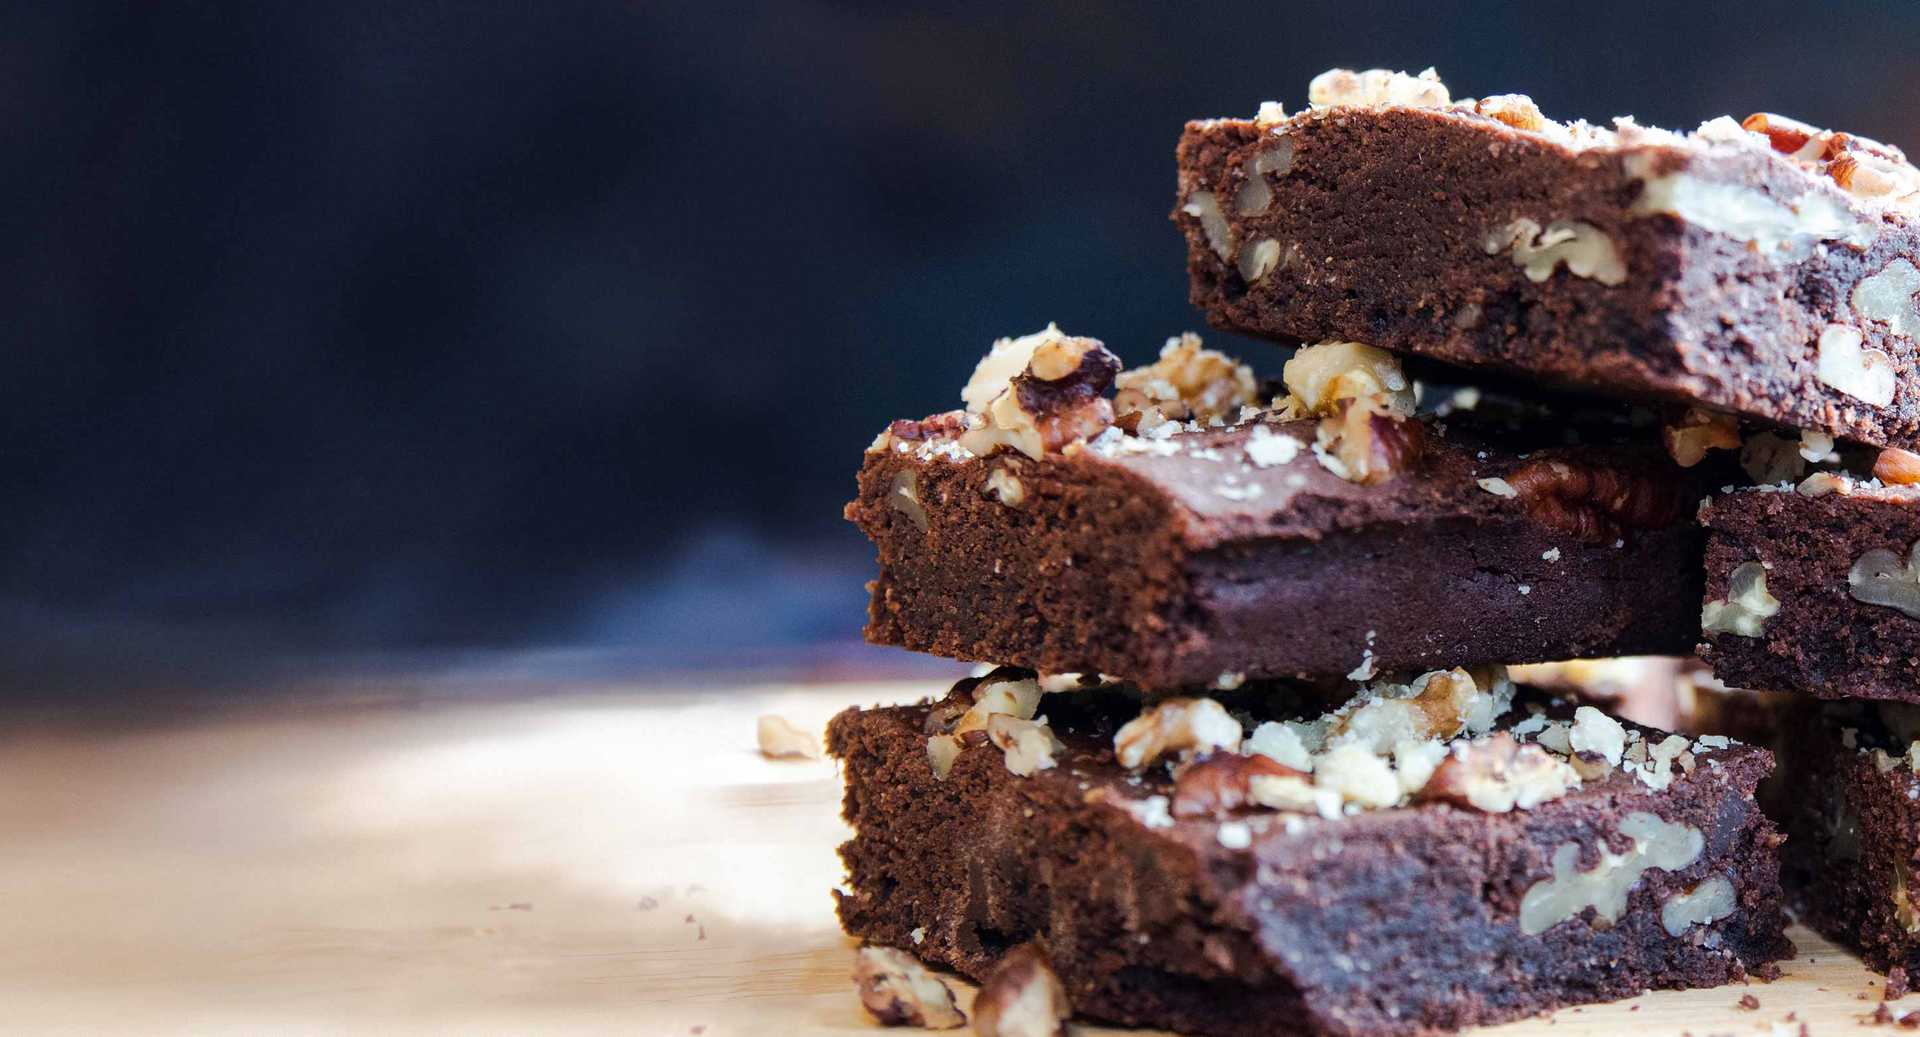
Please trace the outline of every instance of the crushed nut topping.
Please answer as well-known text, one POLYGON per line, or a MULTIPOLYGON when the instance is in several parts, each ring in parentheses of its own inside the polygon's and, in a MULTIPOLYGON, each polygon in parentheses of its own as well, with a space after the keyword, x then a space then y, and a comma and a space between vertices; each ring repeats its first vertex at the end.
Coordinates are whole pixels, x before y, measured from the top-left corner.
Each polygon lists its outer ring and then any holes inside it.
POLYGON ((1862 603, 1893 608, 1912 618, 1920 619, 1920 540, 1909 546, 1905 560, 1893 551, 1885 549, 1874 549, 1864 553, 1849 570, 1849 592, 1852 598, 1862 603))
POLYGON ((1385 350, 1355 342, 1328 341, 1301 347, 1283 366, 1283 379, 1289 394, 1280 407, 1283 418, 1334 415, 1341 400, 1384 395, 1391 410, 1402 414, 1412 414, 1414 403, 1411 382, 1405 377, 1398 358, 1385 350))
POLYGON ((1413 467, 1425 448, 1425 425, 1408 419, 1390 407, 1381 394, 1338 401, 1336 413, 1320 420, 1312 449, 1317 460, 1334 475, 1360 485, 1378 485, 1413 467))
POLYGON ((1121 372, 1116 378, 1115 411, 1123 428, 1138 433, 1170 421, 1194 419, 1204 423, 1222 421, 1258 399, 1258 386, 1251 368, 1220 352, 1204 348, 1200 336, 1186 333, 1167 340, 1154 364, 1121 372), (1130 414, 1139 416, 1132 424, 1125 420, 1130 414))
POLYGON ((1004 444, 1034 459, 1062 450, 1067 444, 1095 437, 1113 423, 1113 407, 1105 397, 1120 369, 1120 362, 1098 340, 1066 336, 1050 325, 1046 331, 1017 340, 1002 340, 980 364, 963 394, 971 411, 984 420, 960 436, 961 447, 983 457, 1004 444), (1006 369, 1025 352, 1026 363, 1009 375, 1006 369))
POLYGON ((1766 620, 1778 612, 1781 603, 1768 592, 1766 585, 1766 567, 1758 561, 1748 561, 1736 566, 1729 575, 1728 592, 1726 599, 1707 601, 1702 610, 1702 629, 1707 632, 1732 634, 1747 637, 1762 637, 1766 620))
POLYGON ((1162 700, 1120 729, 1115 735, 1114 746, 1117 760, 1124 767, 1136 771, 1170 752, 1203 753, 1221 749, 1238 752, 1243 738, 1242 726, 1216 701, 1209 698, 1170 698, 1162 700))
POLYGON ((1920 205, 1920 175, 1898 148, 1849 133, 1822 130, 1789 118, 1769 113, 1755 113, 1742 122, 1743 129, 1764 136, 1774 149, 1817 174, 1822 174, 1860 200, 1883 205, 1905 207, 1920 205))
POLYGON ((1315 77, 1309 85, 1309 102, 1316 107, 1376 107, 1380 106, 1445 107, 1451 102, 1448 90, 1433 68, 1429 68, 1416 75, 1381 69, 1371 69, 1358 72, 1346 69, 1331 69, 1315 77))
POLYGON ((1065 749, 1044 719, 1028 720, 1005 714, 994 714, 988 718, 986 729, 990 741, 1003 752, 1004 763, 1009 772, 1022 777, 1056 766, 1056 756, 1065 749))
POLYGON ((1528 808, 1559 798, 1581 784, 1581 778, 1567 761, 1555 757, 1536 745, 1523 745, 1504 732, 1480 740, 1458 745, 1442 761, 1420 794, 1421 798, 1441 800, 1495 814, 1528 808))
POLYGON ((927 971, 917 959, 895 948, 861 947, 857 954, 854 978, 862 1005, 880 1022, 889 1026, 909 1025, 932 1029, 949 1029, 966 1025, 967 1019, 958 1008, 953 993, 943 980, 927 971))
POLYGON ((1251 781, 1257 777, 1305 777, 1305 771, 1282 763, 1268 755, 1257 753, 1246 755, 1221 752, 1207 755, 1179 769, 1171 799, 1171 813, 1176 817, 1222 816, 1251 804, 1251 781))

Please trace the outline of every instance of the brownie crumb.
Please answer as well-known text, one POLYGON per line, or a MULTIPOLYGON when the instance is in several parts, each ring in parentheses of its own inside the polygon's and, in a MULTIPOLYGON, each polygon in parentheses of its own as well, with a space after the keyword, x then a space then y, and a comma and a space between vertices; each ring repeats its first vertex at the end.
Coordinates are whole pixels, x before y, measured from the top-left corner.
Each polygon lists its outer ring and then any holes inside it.
POLYGON ((1749 993, 1743 995, 1738 1002, 1738 1006, 1742 1009, 1751 1011, 1757 1010, 1761 1007, 1761 1003, 1755 995, 1749 993))
POLYGON ((1895 965, 1889 970, 1886 985, 1882 995, 1883 1000, 1888 1001, 1897 1000, 1907 995, 1910 991, 1908 976, 1904 967, 1895 965))

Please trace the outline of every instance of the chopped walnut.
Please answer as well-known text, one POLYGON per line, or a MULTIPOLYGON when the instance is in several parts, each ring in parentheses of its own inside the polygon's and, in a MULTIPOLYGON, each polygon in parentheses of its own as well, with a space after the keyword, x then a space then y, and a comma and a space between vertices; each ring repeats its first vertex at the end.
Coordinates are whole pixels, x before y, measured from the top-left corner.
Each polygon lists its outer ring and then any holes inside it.
POLYGON ((1594 753, 1605 759, 1608 764, 1617 766, 1621 762, 1626 742, 1626 729, 1616 720, 1590 705, 1576 708, 1574 722, 1569 732, 1569 750, 1575 753, 1594 753))
POLYGON ((1005 714, 994 714, 988 718, 986 729, 990 741, 1003 752, 1004 763, 1008 771, 1018 776, 1028 776, 1039 771, 1051 769, 1056 765, 1056 755, 1065 749, 1044 719, 1028 720, 1005 714))
POLYGON ((1444 107, 1451 103, 1449 91, 1430 67, 1416 76, 1401 72, 1379 69, 1357 72, 1346 69, 1331 69, 1315 77, 1309 85, 1309 102, 1316 107, 1350 106, 1355 107, 1399 106, 1414 107, 1444 107))
POLYGON ((794 758, 816 759, 821 755, 819 738, 778 715, 766 714, 757 719, 757 739, 759 750, 763 756, 773 759, 794 758))
POLYGON ((1216 701, 1209 698, 1170 698, 1162 700, 1125 725, 1116 733, 1114 742, 1116 758, 1123 767, 1137 771, 1170 752, 1203 753, 1218 749, 1238 752, 1243 738, 1242 726, 1216 701))
POLYGON ((1376 752, 1386 752, 1399 742, 1452 738, 1464 732, 1478 734, 1486 732, 1511 702, 1513 687, 1503 672, 1496 671, 1480 680, 1463 668, 1426 673, 1407 685, 1381 685, 1333 713, 1326 740, 1355 739, 1376 752))
POLYGON ((1026 496, 1025 485, 1007 466, 998 466, 990 472, 985 484, 985 489, 996 496, 1006 507, 1018 508, 1024 503, 1026 496))
POLYGON ((1263 775, 1252 778, 1249 784, 1250 799, 1258 805, 1276 810, 1304 813, 1314 813, 1330 819, 1341 817, 1342 800, 1339 793, 1331 789, 1318 787, 1306 778, 1290 776, 1270 776, 1263 775))
POLYGON ((1553 220, 1544 227, 1534 220, 1522 217, 1489 232, 1482 243, 1487 256, 1509 251, 1513 262, 1521 268, 1529 281, 1536 283, 1545 282, 1561 264, 1572 275, 1610 286, 1622 284, 1627 280, 1627 270, 1613 239, 1594 224, 1575 220, 1553 220))
POLYGON ((1694 407, 1688 408, 1679 422, 1663 428, 1663 439, 1671 457, 1682 467, 1692 467, 1700 463, 1712 449, 1739 449, 1741 445, 1738 420, 1732 415, 1694 407))
POLYGON ((960 737, 949 734, 933 734, 927 740, 927 752, 932 770, 937 780, 943 780, 947 777, 964 746, 960 737))
POLYGON ((1364 808, 1375 808, 1391 806, 1398 802, 1402 794, 1400 783, 1388 762, 1363 744, 1348 742, 1333 747, 1315 759, 1314 782, 1318 788, 1335 792, 1343 801, 1355 803, 1364 808))
POLYGON ((1303 777, 1305 772, 1261 754, 1242 755, 1224 752, 1211 754, 1187 765, 1178 772, 1171 800, 1171 813, 1177 817, 1221 816, 1250 805, 1250 783, 1254 777, 1303 777))
POLYGON ((1884 351, 1864 346, 1864 337, 1859 329, 1840 324, 1829 324, 1822 332, 1817 343, 1816 376, 1819 381, 1841 392, 1874 406, 1885 407, 1892 402, 1896 386, 1896 375, 1891 358, 1884 351))
POLYGON ((1105 397, 1121 364, 1098 340, 1066 336, 1050 325, 1047 331, 1017 340, 1002 340, 979 366, 963 393, 970 410, 982 419, 959 438, 960 447, 982 457, 1005 444, 1035 459, 1060 450, 1069 443, 1094 437, 1113 423, 1113 409, 1105 397), (1025 361, 1020 368, 1008 369, 1024 355, 1025 361))
POLYGON ((1399 360, 1391 353, 1361 343, 1330 341, 1301 347, 1283 366, 1283 380, 1290 394, 1281 406, 1285 417, 1325 416, 1335 413, 1340 400, 1374 396, 1385 396, 1390 410, 1402 414, 1412 414, 1414 404, 1412 385, 1403 373, 1399 360))
POLYGON ((1920 541, 1916 541, 1909 549, 1904 560, 1892 550, 1874 549, 1862 554, 1849 571, 1849 590, 1851 597, 1862 603, 1893 608, 1912 618, 1920 619, 1920 541))
POLYGON ((1043 954, 1034 944, 1024 944, 1005 955, 980 988, 973 1005, 975 1033, 981 1037, 1064 1037, 1072 1011, 1065 989, 1043 954))
POLYGON ((1224 261, 1233 255, 1233 232, 1216 195, 1208 191, 1198 191, 1193 193, 1182 207, 1181 212, 1197 219, 1210 248, 1224 261))
POLYGON ((1920 455, 1900 448, 1889 447, 1881 450, 1873 467, 1873 476, 1888 485, 1909 485, 1920 484, 1920 455))
POLYGON ((932 1029, 948 1029, 966 1025, 967 1019, 958 1008, 953 993, 944 981, 930 973, 912 956, 896 949, 870 946, 858 950, 854 978, 862 1004, 878 1021, 889 1026, 909 1025, 932 1029))
POLYGON ((1548 121, 1536 104, 1529 96, 1520 94, 1493 95, 1476 102, 1476 111, 1480 114, 1493 118, 1514 128, 1534 132, 1544 131, 1548 126, 1548 121))
POLYGON ((1025 720, 1034 719, 1042 693, 1037 677, 1027 671, 1003 667, 990 673, 973 687, 973 705, 959 717, 951 733, 960 735, 977 730, 986 730, 991 716, 1006 715, 1025 720))
POLYGON ((1116 378, 1115 410, 1124 428, 1128 415, 1141 415, 1133 429, 1140 432, 1170 420, 1221 421, 1258 399, 1258 386, 1251 368, 1218 351, 1204 348, 1200 336, 1188 333, 1167 340, 1156 363, 1122 372, 1116 378))
POLYGON ((1761 562, 1747 561, 1735 567, 1729 577, 1727 599, 1707 601, 1702 610, 1702 629, 1707 632, 1732 634, 1747 637, 1759 637, 1763 633, 1765 621, 1779 611, 1781 603, 1768 592, 1766 586, 1766 569, 1761 562))
POLYGON ((1878 273, 1860 281, 1849 298, 1857 314, 1886 325, 1890 334, 1912 340, 1920 339, 1920 285, 1920 268, 1908 259, 1899 258, 1892 261, 1878 273))
POLYGON ((1502 813, 1530 807, 1562 797, 1581 782, 1571 766, 1535 745, 1522 745, 1504 731, 1473 743, 1460 745, 1440 763, 1420 795, 1425 799, 1438 799, 1490 813, 1502 813))
POLYGON ((1315 456, 1332 474, 1361 485, 1376 485, 1390 480, 1416 463, 1425 446, 1425 427, 1390 408, 1382 394, 1338 401, 1336 413, 1321 419, 1316 431, 1315 456))
POLYGON ((1766 137, 1774 149, 1816 173, 1822 173, 1858 199, 1875 204, 1902 207, 1920 206, 1920 171, 1914 168, 1899 149, 1858 135, 1819 129, 1789 118, 1769 113, 1755 113, 1742 122, 1743 128, 1766 137))
POLYGON ((1650 472, 1549 458, 1535 459, 1506 475, 1505 480, 1536 522, 1591 543, 1619 538, 1625 530, 1666 528, 1686 515, 1691 503, 1684 485, 1677 480, 1659 478, 1650 472))
POLYGON ((1309 725, 1275 721, 1266 721, 1259 724, 1245 742, 1243 747, 1247 753, 1266 756, 1291 769, 1304 772, 1312 768, 1311 751, 1321 748, 1324 742, 1324 731, 1314 732, 1314 744, 1309 748, 1302 736, 1302 730, 1310 730, 1309 725))
POLYGON ((1807 460, 1803 455, 1797 442, 1772 432, 1759 432, 1747 436, 1741 448, 1739 459, 1742 468, 1756 484, 1768 484, 1798 480, 1806 470, 1807 460))

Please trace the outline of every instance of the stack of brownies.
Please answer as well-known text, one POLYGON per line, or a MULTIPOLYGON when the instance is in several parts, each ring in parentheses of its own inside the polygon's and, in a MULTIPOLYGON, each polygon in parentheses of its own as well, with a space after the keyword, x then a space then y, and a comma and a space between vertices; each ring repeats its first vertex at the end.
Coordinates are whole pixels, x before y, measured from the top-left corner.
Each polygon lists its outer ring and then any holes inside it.
POLYGON ((1500 1021, 1565 1005, 1770 976, 1786 956, 1785 907, 1889 969, 1920 953, 1920 911, 1907 895, 1920 841, 1920 715, 1861 700, 1920 702, 1920 484, 1920 370, 1920 176, 1893 147, 1767 115, 1710 121, 1692 133, 1548 121, 1524 95, 1455 100, 1433 74, 1331 71, 1313 80, 1306 110, 1189 123, 1181 140, 1175 221, 1186 237, 1192 299, 1213 326, 1297 346, 1274 382, 1187 334, 1167 341, 1156 362, 1129 370, 1098 341, 1054 329, 994 343, 950 412, 892 424, 868 449, 848 516, 879 548, 868 639, 992 666, 927 705, 846 711, 827 736, 847 780, 843 926, 862 941, 862 997, 885 1021, 959 1026, 964 1015, 922 961, 983 981, 972 1024, 982 1033, 1051 1034, 1068 1015, 1196 1033, 1398 1034, 1500 1021), (1805 720, 1765 704, 1696 711, 1734 726, 1679 735, 1624 721, 1584 700, 1513 682, 1506 665, 1622 655, 1688 656, 1698 647, 1726 685, 1845 700, 1805 720), (1797 732, 1792 775, 1755 799, 1775 760, 1758 742, 1785 725, 1797 732))

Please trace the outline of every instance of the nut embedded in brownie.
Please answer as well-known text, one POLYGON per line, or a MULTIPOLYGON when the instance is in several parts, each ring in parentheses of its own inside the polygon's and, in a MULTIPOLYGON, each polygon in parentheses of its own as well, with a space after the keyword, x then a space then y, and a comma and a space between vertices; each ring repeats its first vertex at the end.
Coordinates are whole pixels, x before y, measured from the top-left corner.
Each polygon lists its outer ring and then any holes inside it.
POLYGON ((1764 487, 1720 495, 1701 507, 1700 518, 1708 532, 1701 654, 1720 679, 1733 686, 1802 693, 1822 698, 1864 698, 1920 702, 1920 486, 1894 486, 1818 472, 1796 488, 1764 487))
POLYGON ((1042 944, 1076 1011, 1096 1019, 1201 1033, 1267 1033, 1279 1017, 1312 1034, 1387 1035, 1494 1022, 1565 1005, 1627 997, 1649 987, 1704 987, 1763 973, 1792 950, 1782 934, 1775 831, 1753 803, 1752 790, 1772 764, 1767 752, 1719 738, 1691 739, 1633 725, 1513 686, 1499 670, 1432 672, 1410 682, 1379 682, 1343 707, 1319 714, 1276 689, 1247 687, 1215 697, 1152 702, 1113 687, 1044 695, 1030 673, 1006 669, 961 684, 938 704, 845 711, 829 725, 829 749, 846 767, 845 812, 857 835, 841 849, 851 875, 839 909, 848 932, 982 979, 1015 946, 1042 944), (951 734, 982 713, 1044 728, 1058 747, 1046 765, 1016 774, 1011 753, 978 734, 951 734), (941 774, 929 751, 950 738, 954 747, 941 774))
POLYGON ((971 409, 893 425, 868 450, 848 516, 879 548, 867 631, 868 640, 963 659, 999 659, 1044 670, 1116 674, 1157 690, 1212 686, 1225 678, 1334 677, 1447 665, 1690 651, 1698 596, 1700 533, 1686 517, 1714 481, 1708 467, 1678 469, 1642 429, 1634 446, 1618 447, 1562 418, 1519 422, 1463 410, 1444 416, 1413 414, 1414 388, 1391 355, 1358 343, 1324 343, 1303 350, 1285 366, 1285 394, 1258 407, 1251 373, 1188 336, 1171 341, 1159 363, 1117 375, 1112 426, 1071 425, 1083 437, 1067 441, 1005 429, 1053 427, 1044 401, 1070 399, 1074 415, 1097 414, 1104 398, 1021 387, 1110 372, 1098 343, 1052 330, 998 344, 965 394, 971 409), (1041 362, 1056 347, 1075 362, 1041 362))
POLYGON ((1270 101, 1255 118, 1189 122, 1178 149, 1180 191, 1173 216, 1187 238, 1192 300, 1218 328, 1291 341, 1350 336, 1392 350, 1597 392, 1674 401, 1873 443, 1912 444, 1920 432, 1920 174, 1895 147, 1769 115, 1716 119, 1685 135, 1621 120, 1611 128, 1549 120, 1523 95, 1454 100, 1437 77, 1330 71, 1313 82, 1308 108, 1290 116, 1270 101))

